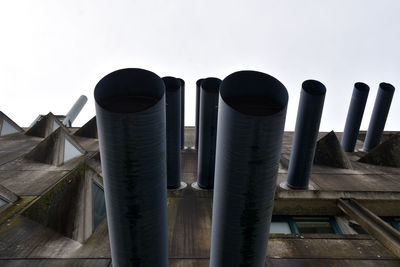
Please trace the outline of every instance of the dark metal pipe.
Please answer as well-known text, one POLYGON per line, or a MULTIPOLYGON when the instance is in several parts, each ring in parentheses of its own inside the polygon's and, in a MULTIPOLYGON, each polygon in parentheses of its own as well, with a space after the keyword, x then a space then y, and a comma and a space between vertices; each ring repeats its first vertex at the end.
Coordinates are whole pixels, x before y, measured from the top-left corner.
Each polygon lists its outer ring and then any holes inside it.
POLYGON ((203 80, 201 85, 200 94, 199 125, 199 137, 198 158, 197 183, 199 187, 207 189, 212 189, 214 186, 215 159, 216 147, 217 121, 218 117, 218 110, 219 88, 221 80, 217 78, 208 78, 203 80))
POLYGON ((264 73, 252 71, 240 71, 230 75, 223 80, 220 87, 220 92, 218 120, 216 162, 211 245, 210 266, 214 267, 231 266, 264 266, 265 262, 268 237, 278 173, 280 155, 288 98, 287 90, 277 79, 264 73))
POLYGON ((287 177, 287 187, 294 189, 307 189, 309 185, 309 178, 314 158, 320 123, 324 102, 326 91, 326 89, 324 85, 318 81, 312 80, 303 81, 297 116, 292 148, 287 177))
POLYGON ((204 79, 200 79, 196 81, 196 111, 195 128, 195 149, 198 149, 199 137, 199 117, 200 99, 200 88, 201 84, 204 79))
POLYGON ((366 136, 364 141, 363 148, 364 151, 368 151, 372 149, 377 146, 380 142, 381 137, 384 130, 385 125, 393 96, 395 90, 394 86, 388 83, 380 83, 375 102, 371 118, 366 136))
POLYGON ((350 106, 348 112, 344 130, 341 141, 341 145, 346 152, 353 152, 355 147, 363 115, 369 92, 369 87, 366 83, 357 82, 354 86, 350 106))
POLYGON ((181 130, 180 132, 181 123, 180 104, 181 100, 180 91, 181 85, 178 79, 169 76, 162 78, 164 82, 166 90, 166 126, 167 148, 167 187, 170 189, 179 188, 181 184, 181 156, 180 152, 181 136, 181 130))
POLYGON ((178 77, 178 82, 179 80, 181 87, 180 91, 181 101, 180 100, 181 107, 181 141, 180 146, 181 150, 184 149, 184 139, 185 135, 184 128, 185 127, 184 122, 185 104, 185 83, 183 79, 179 78, 178 77))
POLYGON ((107 216, 113 266, 160 266, 167 267, 168 263, 167 236, 166 179, 166 169, 165 158, 166 148, 165 109, 165 89, 163 81, 154 73, 140 69, 122 69, 109 74, 99 81, 94 91, 96 106, 96 115, 105 192, 107 216))

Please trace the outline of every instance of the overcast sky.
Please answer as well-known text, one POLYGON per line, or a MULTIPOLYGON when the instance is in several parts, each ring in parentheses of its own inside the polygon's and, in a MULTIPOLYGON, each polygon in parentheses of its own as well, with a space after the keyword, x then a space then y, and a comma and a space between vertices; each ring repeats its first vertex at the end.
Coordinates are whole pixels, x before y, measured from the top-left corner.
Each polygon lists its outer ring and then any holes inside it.
MULTIPOLYGON (((183 78, 186 82, 186 102, 185 125, 194 125, 195 109, 195 83, 197 79, 212 76, 222 79, 234 71, 249 69, 265 72, 275 77, 285 85, 289 93, 289 103, 285 130, 294 130, 301 84, 305 79, 317 79, 327 86, 327 91, 320 130, 342 131, 354 83, 360 81, 367 83, 371 88, 361 129, 367 129, 379 83, 384 81, 400 87, 400 0, 318 0, 208 1, 168 0, 153 1, 47 0, 2 0, 0 6, 0 109, 21 126, 28 126, 40 114, 65 114, 81 94, 88 95, 89 101, 73 125, 80 126, 95 115, 93 92, 96 83, 106 74, 119 68, 136 67, 148 69, 162 76, 170 75, 183 78)), ((400 130, 400 92, 396 90, 385 130, 400 130)))

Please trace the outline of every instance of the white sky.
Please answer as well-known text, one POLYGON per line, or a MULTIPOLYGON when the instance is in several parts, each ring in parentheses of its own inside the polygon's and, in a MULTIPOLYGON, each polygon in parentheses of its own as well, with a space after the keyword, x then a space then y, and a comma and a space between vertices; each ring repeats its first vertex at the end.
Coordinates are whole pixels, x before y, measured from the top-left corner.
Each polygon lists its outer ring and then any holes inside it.
MULTIPOLYGON (((162 1, 86 0, 55 1, 51 0, 1 0, 0 5, 0 109, 21 126, 27 126, 40 114, 46 114, 50 111, 56 114, 65 114, 82 93, 90 99, 73 125, 80 126, 95 115, 93 92, 96 83, 106 74, 119 68, 136 67, 148 69, 162 76, 170 75, 183 78, 186 83, 186 102, 185 125, 194 125, 195 109, 195 80, 213 75, 222 79, 234 71, 249 69, 265 72, 279 79, 289 91, 289 103, 285 130, 294 130, 301 84, 305 79, 317 79, 326 85, 327 92, 320 130, 343 131, 354 82, 361 81, 367 83, 371 89, 361 129, 367 129, 378 86, 381 81, 389 82, 396 87, 400 86, 400 0, 316 0, 210 1, 166 0, 162 1)), ((399 89, 395 93, 385 130, 400 130, 400 120, 396 116, 400 111, 400 94, 399 89)))

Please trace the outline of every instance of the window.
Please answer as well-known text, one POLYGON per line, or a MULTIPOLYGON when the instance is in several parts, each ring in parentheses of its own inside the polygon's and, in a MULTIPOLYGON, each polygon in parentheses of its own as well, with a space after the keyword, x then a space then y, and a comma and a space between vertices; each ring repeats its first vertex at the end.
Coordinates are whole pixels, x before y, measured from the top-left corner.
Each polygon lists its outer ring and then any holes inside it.
POLYGON ((104 196, 104 192, 102 188, 95 183, 93 183, 93 233, 106 216, 105 200, 104 196))
POLYGON ((400 218, 398 217, 383 217, 382 219, 388 223, 398 231, 400 232, 400 218))
POLYGON ((0 209, 7 204, 7 202, 1 198, 0 199, 0 209))
POLYGON ((64 163, 69 161, 73 159, 82 155, 82 153, 67 139, 65 139, 64 148, 64 163))
POLYGON ((277 233, 288 234, 292 233, 292 231, 288 222, 280 221, 272 221, 271 224, 270 229, 270 233, 277 233))
POLYGON ((271 224, 270 233, 282 233, 286 234, 290 233, 301 234, 327 234, 331 233, 340 234, 342 233, 338 225, 333 217, 321 217, 299 216, 273 216, 271 224))

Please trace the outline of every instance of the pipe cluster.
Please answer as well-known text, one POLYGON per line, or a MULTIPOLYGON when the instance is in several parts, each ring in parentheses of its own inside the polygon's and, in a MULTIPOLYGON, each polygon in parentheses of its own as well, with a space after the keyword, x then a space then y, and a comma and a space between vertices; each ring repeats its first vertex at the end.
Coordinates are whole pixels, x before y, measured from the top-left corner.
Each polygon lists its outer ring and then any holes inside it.
MULTIPOLYGON (((167 233, 167 189, 181 189, 181 150, 184 149, 184 112, 185 84, 184 80, 170 76, 162 78, 147 70, 131 68, 118 70, 107 75, 99 81, 95 88, 96 116, 105 192, 107 215, 113 266, 168 266, 167 233)), ((282 83, 270 75, 255 71, 238 71, 221 80, 213 77, 200 79, 196 82, 196 120, 195 147, 198 151, 197 186, 206 190, 214 189, 210 266, 264 266, 274 199, 288 100, 288 92, 282 83)), ((290 189, 308 189, 326 91, 325 87, 320 81, 306 80, 302 85, 286 185, 290 189)), ((369 91, 368 84, 355 83, 341 144, 345 151, 354 151, 361 122, 369 91)), ((389 84, 381 82, 364 145, 364 150, 370 150, 379 144, 395 88, 389 84)), ((86 100, 81 98, 67 116, 71 123, 86 100)))

